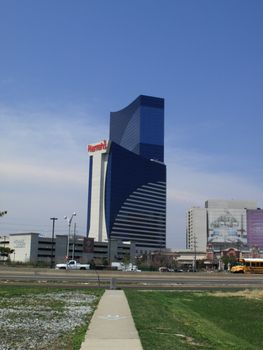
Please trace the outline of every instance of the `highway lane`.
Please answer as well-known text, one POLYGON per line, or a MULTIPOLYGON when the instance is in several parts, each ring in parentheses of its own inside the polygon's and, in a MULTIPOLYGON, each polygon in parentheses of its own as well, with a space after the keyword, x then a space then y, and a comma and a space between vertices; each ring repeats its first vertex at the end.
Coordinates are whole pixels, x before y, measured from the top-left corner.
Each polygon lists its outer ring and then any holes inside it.
POLYGON ((137 272, 100 271, 66 271, 46 269, 4 268, 0 267, 0 281, 5 283, 12 282, 44 282, 48 282, 71 285, 83 284, 88 285, 102 285, 106 287, 113 285, 118 287, 155 288, 182 289, 189 288, 194 289, 223 288, 254 288, 263 289, 263 275, 240 275, 221 272, 207 273, 208 272, 196 273, 181 273, 137 272))

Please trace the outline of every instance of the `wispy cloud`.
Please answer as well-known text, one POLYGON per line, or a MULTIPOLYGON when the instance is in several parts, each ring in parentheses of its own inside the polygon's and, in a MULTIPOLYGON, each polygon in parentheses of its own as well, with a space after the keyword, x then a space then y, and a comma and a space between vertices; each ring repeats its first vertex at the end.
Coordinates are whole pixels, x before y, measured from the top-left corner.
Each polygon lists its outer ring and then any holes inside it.
POLYGON ((44 165, 37 166, 32 164, 28 164, 21 162, 14 161, 9 163, 7 162, 0 162, 1 177, 5 177, 9 179, 9 182, 12 178, 15 182, 19 178, 19 182, 23 181, 32 183, 33 182, 38 182, 39 184, 45 182, 63 184, 65 185, 74 183, 75 184, 85 185, 86 183, 87 171, 84 167, 76 169, 75 172, 73 169, 61 168, 61 167, 56 169, 52 167, 47 167, 44 165))
MULTIPOLYGON (((203 201, 206 199, 213 197, 214 198, 237 199, 243 198, 248 199, 254 199, 261 202, 263 197, 263 190, 260 184, 253 183, 246 173, 232 172, 212 170, 207 163, 203 167, 203 163, 201 160, 200 164, 185 161, 181 162, 180 155, 170 162, 168 161, 168 188, 168 198, 172 200, 173 198, 178 200, 180 198, 185 201, 194 203, 203 201)), ((200 159, 208 159, 200 153, 200 159)), ((191 154, 189 154, 189 159, 192 159, 191 154)), ((196 154, 193 155, 196 159, 196 154)))
POLYGON ((107 137, 107 131, 106 126, 97 126, 92 116, 88 115, 84 115, 83 111, 78 110, 78 116, 75 109, 57 112, 43 111, 30 111, 18 109, 11 109, 0 107, 0 148, 5 151, 1 153, 1 159, 10 161, 19 160, 34 164, 44 163, 52 165, 55 163, 59 164, 64 163, 74 164, 87 155, 85 151, 87 143, 93 142, 101 139, 107 137))

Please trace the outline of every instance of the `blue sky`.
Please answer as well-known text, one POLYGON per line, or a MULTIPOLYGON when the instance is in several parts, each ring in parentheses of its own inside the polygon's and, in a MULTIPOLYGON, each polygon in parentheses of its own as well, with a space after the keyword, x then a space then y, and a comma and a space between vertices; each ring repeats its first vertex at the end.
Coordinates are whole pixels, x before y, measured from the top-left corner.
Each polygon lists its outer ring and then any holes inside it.
POLYGON ((263 206, 262 118, 263 104, 263 2, 255 0, 93 0, 0 0, 0 186, 0 210, 8 210, 8 215, 1 218, 0 234, 32 231, 50 235, 52 227, 50 217, 57 216, 56 233, 63 234, 67 229, 64 217, 76 211, 77 232, 84 235, 86 223, 88 160, 86 145, 108 137, 109 113, 121 109, 141 94, 156 96, 165 98, 165 160, 168 170, 168 216, 167 239, 169 247, 183 248, 185 243, 185 213, 187 208, 204 205, 204 200, 214 198, 256 200, 259 206, 263 206))

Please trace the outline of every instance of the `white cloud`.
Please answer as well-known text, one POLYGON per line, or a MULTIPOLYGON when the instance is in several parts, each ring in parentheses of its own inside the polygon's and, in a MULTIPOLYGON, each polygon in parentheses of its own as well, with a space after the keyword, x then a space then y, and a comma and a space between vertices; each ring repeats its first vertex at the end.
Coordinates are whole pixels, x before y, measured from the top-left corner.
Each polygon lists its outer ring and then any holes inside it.
POLYGON ((0 147, 6 151, 0 155, 2 159, 13 159, 22 158, 27 160, 31 159, 35 164, 39 160, 46 159, 60 161, 60 157, 66 160, 73 154, 72 161, 79 158, 81 154, 85 154, 86 143, 96 142, 102 138, 107 137, 108 133, 106 126, 98 126, 93 117, 87 114, 83 116, 83 112, 79 112, 78 116, 75 110, 63 112, 52 112, 48 111, 38 112, 23 110, 11 110, 6 108, 0 107, 0 147))
POLYGON ((31 182, 53 182, 61 184, 61 181, 64 185, 69 184, 77 183, 83 186, 86 182, 86 177, 87 175, 84 169, 80 168, 75 171, 71 169, 61 168, 56 169, 43 165, 37 166, 33 164, 27 164, 23 162, 0 162, 1 174, 2 179, 5 177, 9 179, 9 182, 12 178, 16 182, 19 178, 19 181, 31 182))

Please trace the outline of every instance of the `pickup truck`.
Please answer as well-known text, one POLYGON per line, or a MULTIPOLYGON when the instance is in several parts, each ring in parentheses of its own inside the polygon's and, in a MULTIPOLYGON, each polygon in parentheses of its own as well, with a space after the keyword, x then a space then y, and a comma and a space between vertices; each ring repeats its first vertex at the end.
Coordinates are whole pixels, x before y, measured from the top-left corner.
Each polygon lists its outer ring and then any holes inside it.
POLYGON ((55 269, 73 270, 88 270, 90 269, 90 265, 88 264, 84 264, 76 263, 78 262, 74 260, 70 260, 66 263, 62 263, 58 264, 57 263, 55 269))

